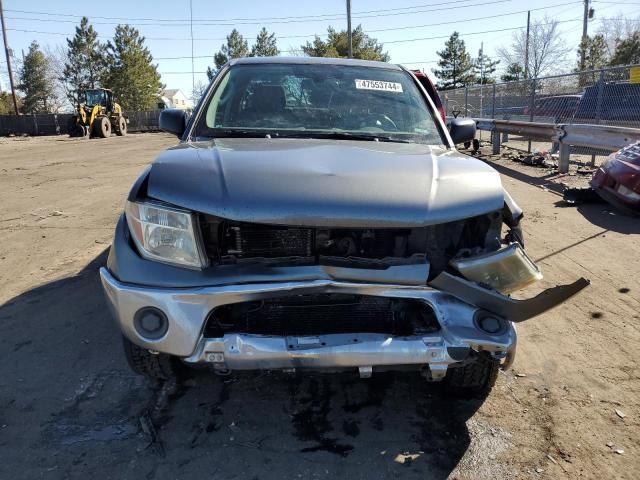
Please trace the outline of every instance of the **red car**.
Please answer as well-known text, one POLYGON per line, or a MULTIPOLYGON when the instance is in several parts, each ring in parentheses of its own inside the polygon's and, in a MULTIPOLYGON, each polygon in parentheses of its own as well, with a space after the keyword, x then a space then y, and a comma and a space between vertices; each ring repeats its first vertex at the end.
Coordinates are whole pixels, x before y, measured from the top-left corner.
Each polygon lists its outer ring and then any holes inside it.
POLYGON ((590 182, 591 187, 605 200, 625 212, 640 215, 640 141, 613 154, 598 168, 590 182))
POLYGON ((437 91, 435 85, 431 81, 426 74, 419 70, 413 70, 412 72, 419 81, 427 93, 434 103, 443 121, 446 123, 446 114, 442 103, 440 99, 437 91))

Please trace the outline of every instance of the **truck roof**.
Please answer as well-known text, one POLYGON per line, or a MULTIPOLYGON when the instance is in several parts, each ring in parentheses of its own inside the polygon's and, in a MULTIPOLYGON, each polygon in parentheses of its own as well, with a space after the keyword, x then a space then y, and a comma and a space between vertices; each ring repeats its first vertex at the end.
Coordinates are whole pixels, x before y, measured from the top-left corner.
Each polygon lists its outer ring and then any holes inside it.
POLYGON ((381 68, 395 70, 401 70, 401 66, 385 62, 355 59, 315 57, 287 57, 276 56, 272 57, 248 57, 233 59, 228 63, 232 66, 234 65, 257 64, 299 64, 322 65, 333 65, 360 66, 374 68, 381 68))

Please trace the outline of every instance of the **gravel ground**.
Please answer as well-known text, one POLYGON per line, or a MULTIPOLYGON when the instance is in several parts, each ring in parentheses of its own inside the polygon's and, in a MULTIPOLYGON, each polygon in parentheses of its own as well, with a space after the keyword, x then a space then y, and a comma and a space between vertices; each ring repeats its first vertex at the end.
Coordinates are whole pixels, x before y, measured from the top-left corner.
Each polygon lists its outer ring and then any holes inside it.
POLYGON ((538 170, 498 157, 490 160, 502 174, 505 185, 526 212, 525 228, 528 251, 546 273, 540 288, 569 282, 581 275, 591 279, 592 285, 571 301, 519 327, 519 353, 513 370, 500 375, 496 388, 485 401, 449 401, 438 388, 413 375, 377 375, 366 381, 351 375, 322 375, 247 374, 220 378, 201 371, 184 384, 152 384, 128 371, 122 352, 119 333, 107 313, 96 271, 104 263, 113 228, 130 184, 159 151, 175 143, 175 139, 161 133, 89 141, 55 137, 0 139, 0 478, 228 479, 397 478, 599 478, 637 478, 640 467, 640 373, 635 355, 640 345, 640 220, 618 215, 603 204, 568 208, 561 203, 560 184, 538 170))

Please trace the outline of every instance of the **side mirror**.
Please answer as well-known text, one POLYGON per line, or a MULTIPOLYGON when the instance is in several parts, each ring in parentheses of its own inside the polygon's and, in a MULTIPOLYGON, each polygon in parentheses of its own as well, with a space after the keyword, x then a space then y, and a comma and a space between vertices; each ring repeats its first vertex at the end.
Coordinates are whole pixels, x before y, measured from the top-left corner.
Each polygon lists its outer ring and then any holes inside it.
POLYGON ((455 145, 471 141, 475 138, 476 130, 476 123, 473 119, 467 118, 455 118, 451 120, 449 128, 450 135, 454 144, 455 145))
POLYGON ((183 110, 177 109, 169 109, 161 111, 159 118, 159 125, 160 129, 166 132, 171 133, 181 138, 185 131, 186 127, 187 115, 183 110))

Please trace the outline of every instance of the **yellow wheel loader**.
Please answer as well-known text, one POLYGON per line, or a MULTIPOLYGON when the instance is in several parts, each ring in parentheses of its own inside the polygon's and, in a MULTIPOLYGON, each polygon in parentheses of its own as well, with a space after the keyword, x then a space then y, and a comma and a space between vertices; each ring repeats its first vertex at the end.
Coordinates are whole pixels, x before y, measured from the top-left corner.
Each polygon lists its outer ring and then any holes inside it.
POLYGON ((71 137, 84 137, 89 136, 92 138, 100 137, 105 138, 110 136, 112 131, 121 136, 126 135, 127 131, 128 119, 123 113, 121 106, 113 101, 113 92, 108 89, 89 89, 84 92, 85 102, 79 104, 77 108, 78 113, 69 119, 68 128, 68 132, 71 137))

